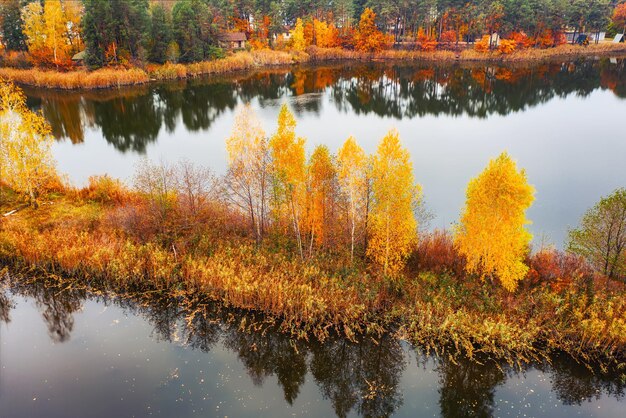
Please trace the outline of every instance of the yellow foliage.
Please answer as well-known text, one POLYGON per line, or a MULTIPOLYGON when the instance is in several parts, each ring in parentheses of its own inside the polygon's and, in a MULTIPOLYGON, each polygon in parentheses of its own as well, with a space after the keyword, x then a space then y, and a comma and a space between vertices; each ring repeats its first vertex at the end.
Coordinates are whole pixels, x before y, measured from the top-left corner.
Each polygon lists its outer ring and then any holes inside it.
POLYGON ((488 35, 484 35, 481 39, 481 40, 475 43, 474 48, 476 51, 481 52, 486 52, 489 50, 490 46, 490 36, 488 35))
POLYGON ((467 189, 465 207, 455 235, 455 243, 459 251, 467 260, 466 270, 471 274, 478 273, 483 279, 487 276, 496 276, 506 290, 515 291, 518 282, 526 275, 528 268, 523 262, 532 236, 524 226, 529 223, 524 214, 534 200, 534 188, 528 184, 524 170, 518 170, 516 164, 507 153, 503 153, 496 159, 490 161, 486 169, 477 177, 471 180, 467 189))
POLYGON ((338 174, 341 191, 348 203, 348 216, 350 224, 351 248, 351 260, 353 260, 357 225, 363 216, 364 209, 366 205, 367 189, 366 157, 365 153, 353 137, 349 137, 341 148, 338 153, 338 174))
POLYGON ((304 28, 302 20, 299 17, 296 21, 296 25, 290 33, 291 39, 292 48, 297 51, 304 51, 306 47, 306 43, 304 33, 304 28))
POLYGON ((387 45, 393 42, 393 38, 382 33, 377 27, 375 22, 376 16, 373 10, 366 7, 361 16, 358 29, 355 35, 355 48, 357 51, 368 52, 378 52, 387 47, 387 45))
POLYGON ((0 80, 0 176, 9 186, 19 193, 24 194, 32 205, 37 206, 37 197, 48 182, 57 179, 55 165, 51 151, 51 147, 53 140, 50 134, 50 126, 41 114, 30 111, 26 105, 26 99, 22 91, 12 84, 0 80))
POLYGON ((46 0, 43 5, 39 2, 33 2, 26 5, 23 11, 24 27, 24 33, 27 38, 27 44, 30 52, 39 63, 49 62, 57 66, 62 65, 68 65, 71 49, 77 49, 78 45, 73 47, 72 42, 78 42, 80 38, 78 34, 80 23, 80 6, 76 6, 73 2, 62 2, 58 0, 46 0))
POLYGON ((332 48, 337 46, 338 42, 338 30, 332 23, 329 25, 325 22, 314 19, 313 23, 315 38, 315 45, 321 48, 332 48))
POLYGON ((333 209, 333 199, 335 186, 336 170, 331 154, 327 146, 321 145, 316 147, 310 158, 308 169, 308 187, 309 193, 308 218, 308 222, 310 226, 311 238, 311 246, 314 241, 319 245, 324 244, 330 234, 329 227, 330 214, 333 209))
POLYGON ((289 110, 287 105, 283 105, 279 113, 277 130, 270 140, 269 143, 275 187, 273 201, 275 216, 280 224, 286 217, 290 218, 297 242, 300 255, 303 256, 302 230, 302 219, 306 202, 306 162, 304 145, 306 141, 302 138, 297 138, 295 132, 296 121, 293 115, 289 110))
POLYGON ((403 268, 406 259, 417 244, 417 221, 414 214, 414 210, 421 198, 421 187, 415 183, 409 152, 401 146, 398 132, 392 129, 382 140, 373 159, 371 171, 373 200, 371 212, 370 235, 367 252, 370 257, 382 267, 385 274, 397 272, 403 268))
POLYGON ((501 39, 500 44, 498 48, 499 52, 503 54, 509 54, 515 51, 517 44, 518 43, 514 40, 505 39, 501 39))

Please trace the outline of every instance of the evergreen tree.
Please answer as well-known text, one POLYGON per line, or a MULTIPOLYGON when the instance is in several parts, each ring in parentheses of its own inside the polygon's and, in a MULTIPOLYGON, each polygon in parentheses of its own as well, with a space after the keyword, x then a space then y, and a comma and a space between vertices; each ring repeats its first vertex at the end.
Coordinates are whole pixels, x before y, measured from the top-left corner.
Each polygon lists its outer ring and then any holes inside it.
POLYGON ((161 5, 157 5, 152 9, 151 26, 149 61, 163 64, 167 59, 167 51, 168 45, 171 40, 171 29, 166 10, 161 5))
POLYGON ((23 51, 27 50, 26 37, 23 32, 23 22, 20 10, 20 0, 5 0, 0 5, 0 21, 1 23, 0 30, 4 44, 8 50, 17 51, 23 51))

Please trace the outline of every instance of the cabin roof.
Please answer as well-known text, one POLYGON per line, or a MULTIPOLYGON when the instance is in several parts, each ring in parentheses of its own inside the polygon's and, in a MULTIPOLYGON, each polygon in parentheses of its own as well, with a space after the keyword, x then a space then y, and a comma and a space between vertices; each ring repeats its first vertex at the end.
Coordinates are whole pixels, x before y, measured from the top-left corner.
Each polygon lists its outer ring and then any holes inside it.
POLYGON ((219 34, 218 37, 220 41, 230 42, 234 42, 245 41, 247 40, 246 34, 243 32, 226 32, 219 34))
POLYGON ((74 55, 72 58, 73 61, 77 61, 84 60, 85 58, 86 53, 85 51, 81 51, 74 55))

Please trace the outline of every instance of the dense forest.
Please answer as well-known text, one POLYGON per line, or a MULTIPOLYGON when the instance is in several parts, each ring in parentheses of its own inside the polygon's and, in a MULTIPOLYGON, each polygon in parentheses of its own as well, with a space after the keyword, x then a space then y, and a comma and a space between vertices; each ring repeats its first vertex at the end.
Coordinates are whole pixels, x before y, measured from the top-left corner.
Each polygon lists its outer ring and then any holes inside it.
POLYGON ((335 47, 372 52, 394 47, 429 51, 439 48, 459 48, 461 44, 476 42, 476 50, 485 50, 497 47, 504 53, 520 48, 537 47, 547 48, 566 42, 564 32, 573 32, 572 41, 581 33, 594 33, 607 30, 612 33, 623 32, 626 25, 626 3, 613 0, 376 0, 238 0, 1 0, 0 5, 0 52, 4 50, 1 65, 24 67, 32 65, 64 69, 73 67, 72 57, 84 50, 84 61, 91 68, 113 65, 142 65, 148 62, 158 63, 173 62, 189 63, 224 57, 223 35, 230 32, 246 33, 245 48, 303 50, 310 45, 324 48, 335 47), (498 33, 502 39, 498 43, 485 34, 498 33))

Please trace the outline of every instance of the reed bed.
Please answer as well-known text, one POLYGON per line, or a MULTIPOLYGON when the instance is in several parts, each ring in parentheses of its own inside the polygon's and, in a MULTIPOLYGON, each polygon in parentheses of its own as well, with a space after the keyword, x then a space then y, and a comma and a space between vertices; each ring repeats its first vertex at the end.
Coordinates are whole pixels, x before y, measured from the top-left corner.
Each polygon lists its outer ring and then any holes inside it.
POLYGON ((471 49, 464 50, 460 53, 459 60, 464 61, 499 61, 514 62, 539 61, 562 58, 570 58, 596 56, 605 56, 613 54, 622 54, 626 53, 626 44, 616 44, 607 42, 585 46, 566 44, 560 45, 553 48, 542 49, 536 48, 529 48, 517 50, 509 54, 503 54, 497 51, 481 52, 471 49))
MULTIPOLYGON (((141 196, 110 179, 100 179, 84 189, 61 194, 37 210, 27 208, 3 219, 0 228, 0 259, 17 267, 61 276, 82 285, 100 280, 120 292, 154 290, 175 296, 204 297, 217 301, 228 307, 259 313, 292 337, 324 340, 337 333, 355 340, 361 333, 375 337, 390 332, 428 349, 449 354, 460 353, 471 358, 486 355, 513 363, 541 359, 554 352, 566 352, 583 362, 598 363, 606 370, 624 370, 626 366, 626 291, 623 286, 605 291, 603 285, 595 284, 596 291, 589 293, 587 284, 574 281, 555 288, 548 282, 534 281, 532 287, 520 288, 516 294, 510 294, 491 283, 480 282, 455 273, 463 262, 453 252, 451 237, 442 232, 424 238, 412 264, 400 276, 386 277, 359 266, 346 270, 344 260, 333 253, 302 261, 286 247, 269 243, 260 247, 238 233, 219 230, 220 225, 238 220, 220 221, 215 226, 201 220, 194 229, 175 226, 168 232, 139 233, 151 219, 150 208, 141 196)), ((541 272, 555 264, 548 254, 531 261, 533 271, 541 272)), ((15 206, 14 201, 1 209, 15 206)), ((207 219, 218 216, 212 212, 207 219)))
POLYGON ((97 89, 138 85, 149 81, 148 74, 143 70, 136 68, 126 69, 106 68, 90 72, 82 70, 66 72, 48 71, 37 69, 24 69, 0 68, 0 78, 10 80, 20 84, 43 88, 48 88, 69 90, 74 89, 97 89))

